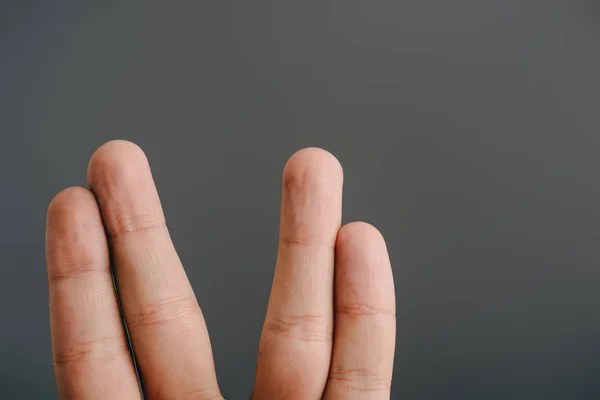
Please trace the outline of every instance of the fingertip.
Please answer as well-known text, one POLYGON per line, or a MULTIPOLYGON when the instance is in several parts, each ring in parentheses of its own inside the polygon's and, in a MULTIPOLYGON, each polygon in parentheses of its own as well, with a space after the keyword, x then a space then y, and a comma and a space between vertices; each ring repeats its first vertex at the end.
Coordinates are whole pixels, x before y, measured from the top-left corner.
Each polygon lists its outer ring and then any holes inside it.
POLYGON ((143 150, 135 143, 125 140, 114 140, 103 144, 94 152, 89 161, 87 171, 87 180, 91 187, 111 177, 119 177, 132 178, 139 172, 140 168, 146 168, 148 165, 148 160, 143 150))
POLYGON ((61 226, 69 228, 74 224, 79 225, 83 224, 87 221, 95 216, 94 214, 99 215, 94 195, 90 190, 79 186, 74 186, 62 190, 56 194, 49 204, 47 212, 47 226, 51 227, 60 228, 61 226))
POLYGON ((88 196, 89 192, 86 188, 79 186, 73 186, 64 189, 57 193, 52 199, 49 204, 48 208, 48 212, 55 211, 53 210, 61 211, 67 206, 71 206, 73 202, 77 203, 77 200, 88 196))
POLYGON ((353 253, 355 256, 358 251, 361 257, 371 258, 375 256, 387 255, 387 248, 385 240, 380 231, 374 226, 366 222, 356 221, 345 225, 339 230, 336 241, 336 249, 344 253, 353 253))
POLYGON ((305 183, 322 182, 328 185, 341 185, 343 181, 343 170, 341 165, 337 158, 332 154, 324 149, 313 147, 309 147, 300 150, 293 154, 288 160, 284 168, 283 177, 284 186, 296 186, 305 183))
POLYGON ((343 226, 339 231, 336 241, 336 278, 342 292, 348 288, 363 288, 358 292, 351 290, 354 297, 361 293, 365 298, 360 301, 368 302, 378 298, 390 308, 394 307, 394 287, 393 276, 386 244, 383 236, 377 228, 370 224, 363 222, 353 222, 343 226))
POLYGON ((79 265, 89 264, 94 260, 103 260, 106 247, 104 231, 100 214, 94 195, 88 189, 81 187, 70 187, 61 191, 53 198, 48 207, 46 227, 46 253, 49 278, 69 273, 79 265))
POLYGON ((164 225, 164 218, 158 195, 147 158, 142 149, 134 143, 122 140, 107 142, 96 150, 90 160, 88 168, 88 181, 97 199, 106 228, 113 239, 122 233, 144 228, 164 225))

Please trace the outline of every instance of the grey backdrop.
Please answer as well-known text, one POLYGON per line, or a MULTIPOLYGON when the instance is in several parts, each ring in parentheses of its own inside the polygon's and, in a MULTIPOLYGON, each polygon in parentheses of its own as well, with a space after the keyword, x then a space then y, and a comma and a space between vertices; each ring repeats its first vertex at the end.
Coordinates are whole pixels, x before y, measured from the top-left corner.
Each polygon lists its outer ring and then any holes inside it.
POLYGON ((398 336, 392 398, 403 399, 583 399, 600 397, 600 156, 600 8, 594 0, 463 0, 197 1, 81 2, 3 0, 0 4, 0 183, 0 248, 2 256, 0 286, 0 394, 3 399, 57 398, 50 355, 44 249, 45 208, 55 192, 69 185, 85 184, 85 166, 93 150, 107 139, 124 138, 138 142, 148 153, 174 239, 209 324, 221 387, 227 399, 245 398, 252 388, 256 350, 275 260, 281 168, 289 155, 305 145, 322 146, 335 154, 345 167, 344 220, 366 219, 379 227, 387 238, 395 272, 398 312, 398 336))

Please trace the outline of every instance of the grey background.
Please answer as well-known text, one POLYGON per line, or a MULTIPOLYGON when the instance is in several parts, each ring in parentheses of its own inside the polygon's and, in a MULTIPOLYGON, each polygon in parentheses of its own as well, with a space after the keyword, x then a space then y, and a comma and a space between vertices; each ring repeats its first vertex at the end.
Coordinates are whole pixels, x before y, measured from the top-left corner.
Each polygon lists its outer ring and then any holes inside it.
POLYGON ((378 226, 387 238, 394 267, 398 310, 398 336, 392 398, 404 399, 580 399, 600 397, 600 254, 599 250, 600 184, 600 6, 594 0, 389 0, 117 2, 77 2, 6 0, 0 2, 0 251, 2 255, 0 286, 0 392, 2 399, 57 398, 50 355, 44 249, 45 208, 55 192, 69 185, 85 184, 85 169, 91 152, 107 139, 124 138, 140 143, 149 156, 174 239, 204 311, 211 332, 220 384, 227 399, 246 398, 252 387, 256 351, 275 259, 281 169, 287 157, 302 146, 321 146, 333 152, 345 166, 344 220, 366 219, 378 226))

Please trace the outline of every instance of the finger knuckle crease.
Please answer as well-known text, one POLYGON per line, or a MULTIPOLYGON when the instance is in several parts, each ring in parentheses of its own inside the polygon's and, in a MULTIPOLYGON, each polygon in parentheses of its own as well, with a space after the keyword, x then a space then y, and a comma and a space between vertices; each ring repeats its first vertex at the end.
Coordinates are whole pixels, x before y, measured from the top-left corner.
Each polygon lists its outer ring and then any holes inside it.
POLYGON ((347 304, 338 304, 336 307, 336 312, 339 314, 358 317, 373 316, 395 317, 395 312, 387 308, 376 305, 373 305, 365 303, 349 303, 347 304))
POLYGON ((74 345, 68 350, 58 352, 53 355, 53 362, 55 367, 73 364, 78 364, 93 360, 105 359, 120 356, 128 352, 129 349, 123 337, 117 336, 107 336, 87 341, 80 342, 74 345))
POLYGON ((169 296, 155 303, 144 306, 143 311, 128 318, 127 325, 132 328, 147 326, 156 326, 161 325, 181 319, 194 314, 199 310, 199 306, 195 299, 191 296, 169 296))
POLYGON ((332 368, 329 375, 329 380, 336 382, 346 388, 351 390, 363 392, 372 392, 385 390, 389 390, 391 386, 391 379, 386 379, 382 377, 380 373, 360 368, 356 369, 332 368))
POLYGON ((109 225, 109 234, 114 239, 128 234, 161 228, 165 226, 165 220, 156 214, 140 214, 126 218, 115 218, 109 225))
POLYGON ((185 397, 188 398, 198 398, 198 396, 203 400, 223 400, 223 398, 218 387, 216 386, 208 386, 204 387, 199 387, 187 390, 185 397))
POLYGON ((54 284, 58 283, 58 282, 70 279, 80 279, 96 275, 100 275, 108 273, 110 270, 108 265, 104 266, 103 263, 96 259, 92 259, 82 263, 70 265, 71 266, 58 268, 56 267, 52 267, 48 269, 48 277, 50 282, 54 284))
POLYGON ((309 314, 270 318, 265 324, 265 330, 271 334, 285 336, 299 341, 310 342, 327 342, 332 340, 332 336, 331 327, 326 318, 320 315, 309 314))
POLYGON ((329 240, 313 238, 305 238, 289 236, 282 236, 280 240, 281 244, 286 247, 294 248, 295 247, 299 248, 314 247, 312 248, 320 247, 334 250, 335 240, 329 240))

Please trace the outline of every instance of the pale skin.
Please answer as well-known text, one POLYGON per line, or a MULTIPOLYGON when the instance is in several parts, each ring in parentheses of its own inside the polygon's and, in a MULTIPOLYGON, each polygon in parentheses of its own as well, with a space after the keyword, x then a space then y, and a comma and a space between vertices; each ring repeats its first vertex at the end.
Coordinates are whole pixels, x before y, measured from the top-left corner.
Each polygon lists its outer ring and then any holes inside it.
MULTIPOLYGON (((193 291, 171 240, 147 159, 142 150, 132 142, 114 141, 102 145, 90 159, 87 175, 90 188, 72 187, 61 191, 52 201, 48 209, 46 242, 50 300, 52 351, 56 380, 61 399, 140 399, 142 389, 146 399, 184 399, 211 400, 223 398, 217 381, 208 331, 193 291), (119 307, 120 303, 143 384, 140 390, 119 307), (118 290, 118 298, 114 288, 112 273, 118 290)), ((321 149, 309 148, 298 151, 288 160, 283 171, 280 234, 274 277, 258 352, 255 384, 251 396, 252 400, 273 399, 353 399, 370 400, 389 399, 396 332, 394 284, 386 245, 380 233, 368 223, 356 222, 341 226, 342 187, 343 179, 342 169, 335 157, 321 149)), ((211 260, 198 260, 196 268, 210 268, 211 260)))

